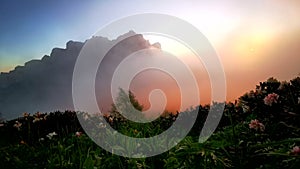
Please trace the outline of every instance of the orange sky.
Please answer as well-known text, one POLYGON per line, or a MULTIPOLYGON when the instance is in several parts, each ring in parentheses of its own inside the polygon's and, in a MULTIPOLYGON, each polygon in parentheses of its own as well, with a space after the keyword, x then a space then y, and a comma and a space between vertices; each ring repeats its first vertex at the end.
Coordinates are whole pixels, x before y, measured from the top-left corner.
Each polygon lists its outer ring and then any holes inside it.
MULTIPOLYGON (((213 36, 213 31, 207 31, 206 35, 215 48, 224 67, 227 83, 227 101, 233 101, 246 92, 255 88, 258 83, 266 80, 270 77, 274 77, 281 81, 289 80, 300 74, 300 19, 300 13, 295 12, 300 6, 290 6, 285 3, 283 4, 279 3, 269 8, 269 12, 273 10, 273 15, 261 12, 261 16, 255 15, 244 20, 240 20, 232 27, 223 32, 218 32, 219 38, 213 36)), ((194 60, 191 52, 180 43, 167 37, 146 35, 145 38, 150 40, 153 43, 157 41, 161 43, 162 49, 171 53, 186 61, 192 67, 194 72, 198 76, 197 80, 199 84, 202 104, 210 103, 210 86, 209 79, 205 70, 202 65, 194 60)), ((143 100, 146 98, 139 96, 143 100)))
MULTIPOLYGON (((233 101, 246 92, 254 88, 260 81, 264 81, 268 78, 273 76, 279 80, 289 80, 300 74, 300 4, 300 0, 272 0, 274 1, 260 0, 243 1, 237 0, 230 0, 226 1, 187 1, 185 4, 180 1, 151 1, 139 4, 132 2, 117 2, 114 7, 108 8, 110 12, 105 22, 120 18, 126 16, 138 13, 150 12, 155 13, 162 13, 176 16, 189 22, 199 29, 208 39, 215 48, 224 67, 227 83, 227 101, 233 101)), ((201 103, 207 103, 210 97, 209 91, 210 83, 206 72, 200 62, 194 62, 190 53, 181 46, 171 41, 161 37, 144 36, 153 43, 158 41, 162 44, 162 49, 174 54, 188 63, 192 67, 195 74, 202 78, 197 78, 200 87, 201 103)), ((83 21, 82 27, 78 26, 78 30, 74 34, 79 32, 87 34, 97 30, 104 25, 95 25, 95 20, 99 18, 98 14, 100 4, 95 4, 90 7, 86 13, 82 14, 81 18, 90 18, 83 21), (96 28, 86 31, 87 25, 96 28)), ((0 71, 8 71, 18 64, 20 64, 20 59, 25 63, 23 56, 0 61, 0 71)), ((138 98, 146 102, 148 98, 139 94, 139 92, 146 93, 151 90, 147 88, 143 91, 137 91, 138 98)), ((166 77, 165 80, 173 84, 166 89, 176 89, 176 85, 170 78, 166 77)), ((69 39, 60 40, 63 46, 72 37, 68 37, 69 39)), ((146 77, 147 73, 142 73, 134 79, 137 80, 142 76, 146 77)), ((37 50, 38 56, 31 56, 35 59, 43 56, 37 50)), ((173 98, 177 92, 169 93, 173 98)), ((173 99, 173 104, 177 103, 179 99, 173 99)), ((47 50, 57 47, 52 45, 47 50)), ((34 48, 45 52, 45 48, 41 49, 34 48)), ((134 87, 134 80, 132 83, 134 87)))
MULTIPOLYGON (((265 81, 270 77, 274 77, 281 81, 291 79, 300 74, 300 7, 300 1, 295 0, 281 1, 249 1, 245 2, 231 0, 224 2, 207 2, 205 5, 201 2, 194 4, 193 8, 191 4, 184 5, 178 10, 177 15, 195 25, 209 40, 215 48, 223 64, 227 82, 227 101, 233 101, 246 92, 252 89, 261 81, 265 81), (187 8, 191 9, 183 12, 187 8)), ((148 37, 151 42, 160 41, 163 49, 170 51, 175 51, 174 54, 183 55, 187 59, 190 53, 180 52, 180 47, 173 45, 168 46, 168 41, 157 37, 148 37)), ((207 77, 201 80, 205 85, 209 85, 207 77)), ((191 65, 200 65, 191 61, 191 65)), ((201 72, 206 71, 201 68, 201 72)))

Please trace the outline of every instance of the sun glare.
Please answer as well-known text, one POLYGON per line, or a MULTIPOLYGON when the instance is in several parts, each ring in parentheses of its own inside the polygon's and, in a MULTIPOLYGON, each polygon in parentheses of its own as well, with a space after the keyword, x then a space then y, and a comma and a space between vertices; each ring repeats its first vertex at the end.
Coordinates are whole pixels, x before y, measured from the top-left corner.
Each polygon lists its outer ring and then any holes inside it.
POLYGON ((174 39, 173 38, 161 35, 143 35, 146 40, 150 40, 148 41, 152 44, 159 42, 162 50, 169 53, 173 55, 183 62, 185 64, 191 67, 195 67, 196 64, 198 69, 200 66, 202 70, 203 67, 201 59, 194 53, 194 51, 178 40, 174 39))
POLYGON ((234 54, 236 55, 236 59, 240 59, 243 62, 247 64, 252 64, 260 62, 263 58, 261 57, 267 49, 267 48, 272 42, 272 36, 270 33, 263 31, 252 31, 249 33, 243 34, 235 41, 235 45, 234 54))
POLYGON ((146 40, 150 40, 148 41, 152 44, 157 43, 157 42, 161 44, 161 46, 162 50, 170 53, 175 56, 179 57, 181 56, 185 56, 192 53, 190 49, 183 44, 176 40, 170 37, 165 36, 161 35, 143 35, 146 40))

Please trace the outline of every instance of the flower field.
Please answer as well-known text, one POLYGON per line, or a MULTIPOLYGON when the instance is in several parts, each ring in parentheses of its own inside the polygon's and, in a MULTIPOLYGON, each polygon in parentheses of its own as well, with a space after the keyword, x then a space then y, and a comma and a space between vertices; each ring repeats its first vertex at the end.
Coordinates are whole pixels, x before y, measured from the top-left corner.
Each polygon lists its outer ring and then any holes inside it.
MULTIPOLYGON (((22 117, 8 121, 2 121, 0 125, 1 143, 0 164, 2 169, 23 168, 85 168, 89 169, 100 168, 194 168, 247 168, 251 169, 260 168, 265 169, 270 168, 291 168, 300 169, 300 77, 297 77, 288 82, 280 82, 273 78, 259 84, 255 89, 246 93, 233 103, 226 103, 224 113, 217 129, 211 137, 204 143, 198 143, 199 135, 208 113, 209 105, 199 105, 197 120, 187 137, 170 150, 162 154, 146 158, 127 158, 111 154, 94 143, 83 130, 79 122, 76 114, 82 115, 86 121, 95 121, 93 116, 86 113, 69 111, 62 112, 42 113, 38 112, 33 114, 24 113, 22 117)), ((124 135, 141 138, 154 136, 161 133, 170 127, 178 116, 178 113, 166 113, 159 118, 149 123, 142 124, 130 122, 119 115, 113 106, 111 113, 104 116, 105 120, 115 129, 124 135)), ((98 120, 97 125, 99 129, 105 129, 106 124, 98 120)), ((138 108, 142 109, 138 102, 134 102, 138 108)), ((196 109, 190 109, 183 113, 187 113, 196 109)))

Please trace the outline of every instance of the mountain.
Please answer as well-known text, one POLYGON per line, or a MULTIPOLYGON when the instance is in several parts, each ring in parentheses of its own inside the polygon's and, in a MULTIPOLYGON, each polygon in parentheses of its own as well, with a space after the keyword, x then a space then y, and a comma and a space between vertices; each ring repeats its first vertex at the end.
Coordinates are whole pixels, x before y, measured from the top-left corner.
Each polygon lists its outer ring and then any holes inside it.
MULTIPOLYGON (((40 60, 32 60, 24 64, 24 66, 18 66, 13 70, 7 73, 0 73, 0 112, 5 120, 15 118, 23 113, 23 112, 34 113, 38 111, 45 112, 60 110, 74 110, 72 99, 72 79, 75 62, 81 50, 85 43, 90 42, 96 47, 110 47, 113 43, 114 40, 110 40, 106 38, 95 36, 85 42, 77 42, 71 41, 67 42, 65 49, 58 48, 54 48, 51 53, 50 56, 46 55, 40 60)), ((97 85, 96 91, 97 97, 101 102, 101 108, 108 110, 112 100, 110 97, 109 89, 112 75, 116 67, 127 55, 135 51, 152 47, 160 48, 160 44, 155 44, 151 45, 144 37, 131 31, 115 39, 124 39, 110 50, 101 63, 98 72, 96 81, 97 85), (97 94, 105 95, 107 97, 100 98, 97 94)))

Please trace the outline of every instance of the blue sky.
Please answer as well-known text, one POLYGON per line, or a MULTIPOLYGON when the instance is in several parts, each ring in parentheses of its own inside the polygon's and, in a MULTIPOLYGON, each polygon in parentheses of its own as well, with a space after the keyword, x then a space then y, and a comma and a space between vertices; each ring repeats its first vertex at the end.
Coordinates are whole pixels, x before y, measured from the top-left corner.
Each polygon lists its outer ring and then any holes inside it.
POLYGON ((92 1, 81 1, 77 0, 73 1, 63 0, 53 0, 49 1, 31 0, 22 1, 10 0, 2 0, 0 7, 0 17, 1 23, 0 30, 1 34, 0 43, 0 71, 9 69, 17 64, 21 64, 33 58, 40 58, 46 54, 50 54, 52 48, 57 47, 64 47, 66 42, 69 40, 76 40, 83 41, 91 36, 98 29, 110 20, 119 16, 109 6, 114 6, 112 2, 92 1), (91 20, 91 17, 99 19, 91 20), (94 7, 97 6, 97 10, 91 11, 96 8, 94 7))
POLYGON ((299 23, 298 7, 299 3, 295 0, 282 1, 276 0, 272 1, 260 0, 245 1, 233 0, 223 1, 219 0, 211 1, 192 0, 183 2, 184 1, 173 0, 159 1, 155 0, 149 1, 128 1, 114 0, 110 1, 94 0, 88 0, 84 1, 76 0, 50 0, 46 1, 34 0, 2 0, 0 7, 0 19, 1 23, 0 30, 0 72, 9 70, 16 66, 34 58, 40 58, 46 54, 50 54, 52 48, 57 47, 64 47, 66 42, 70 40, 76 40, 83 41, 92 36, 98 30, 105 25, 115 20, 129 15, 148 12, 155 13, 163 13, 173 15, 184 19, 198 27, 210 40, 214 42, 223 38, 233 30, 242 25, 249 27, 262 27, 265 29, 282 27, 282 25, 293 25, 293 23, 299 23), (279 25, 277 21, 287 22, 279 25))
POLYGON ((46 54, 50 54, 52 48, 57 47, 65 47, 65 43, 70 40, 84 41, 93 35, 98 30, 105 25, 117 19, 134 14, 148 12, 162 12, 166 9, 172 10, 172 8, 166 8, 162 6, 168 6, 168 2, 161 3, 157 1, 150 2, 136 1, 112 1, 90 0, 83 1, 77 0, 52 0, 48 1, 32 0, 2 0, 0 7, 0 19, 1 23, 0 30, 0 71, 8 71, 17 65, 21 65, 25 62, 34 58, 40 58, 46 54))

